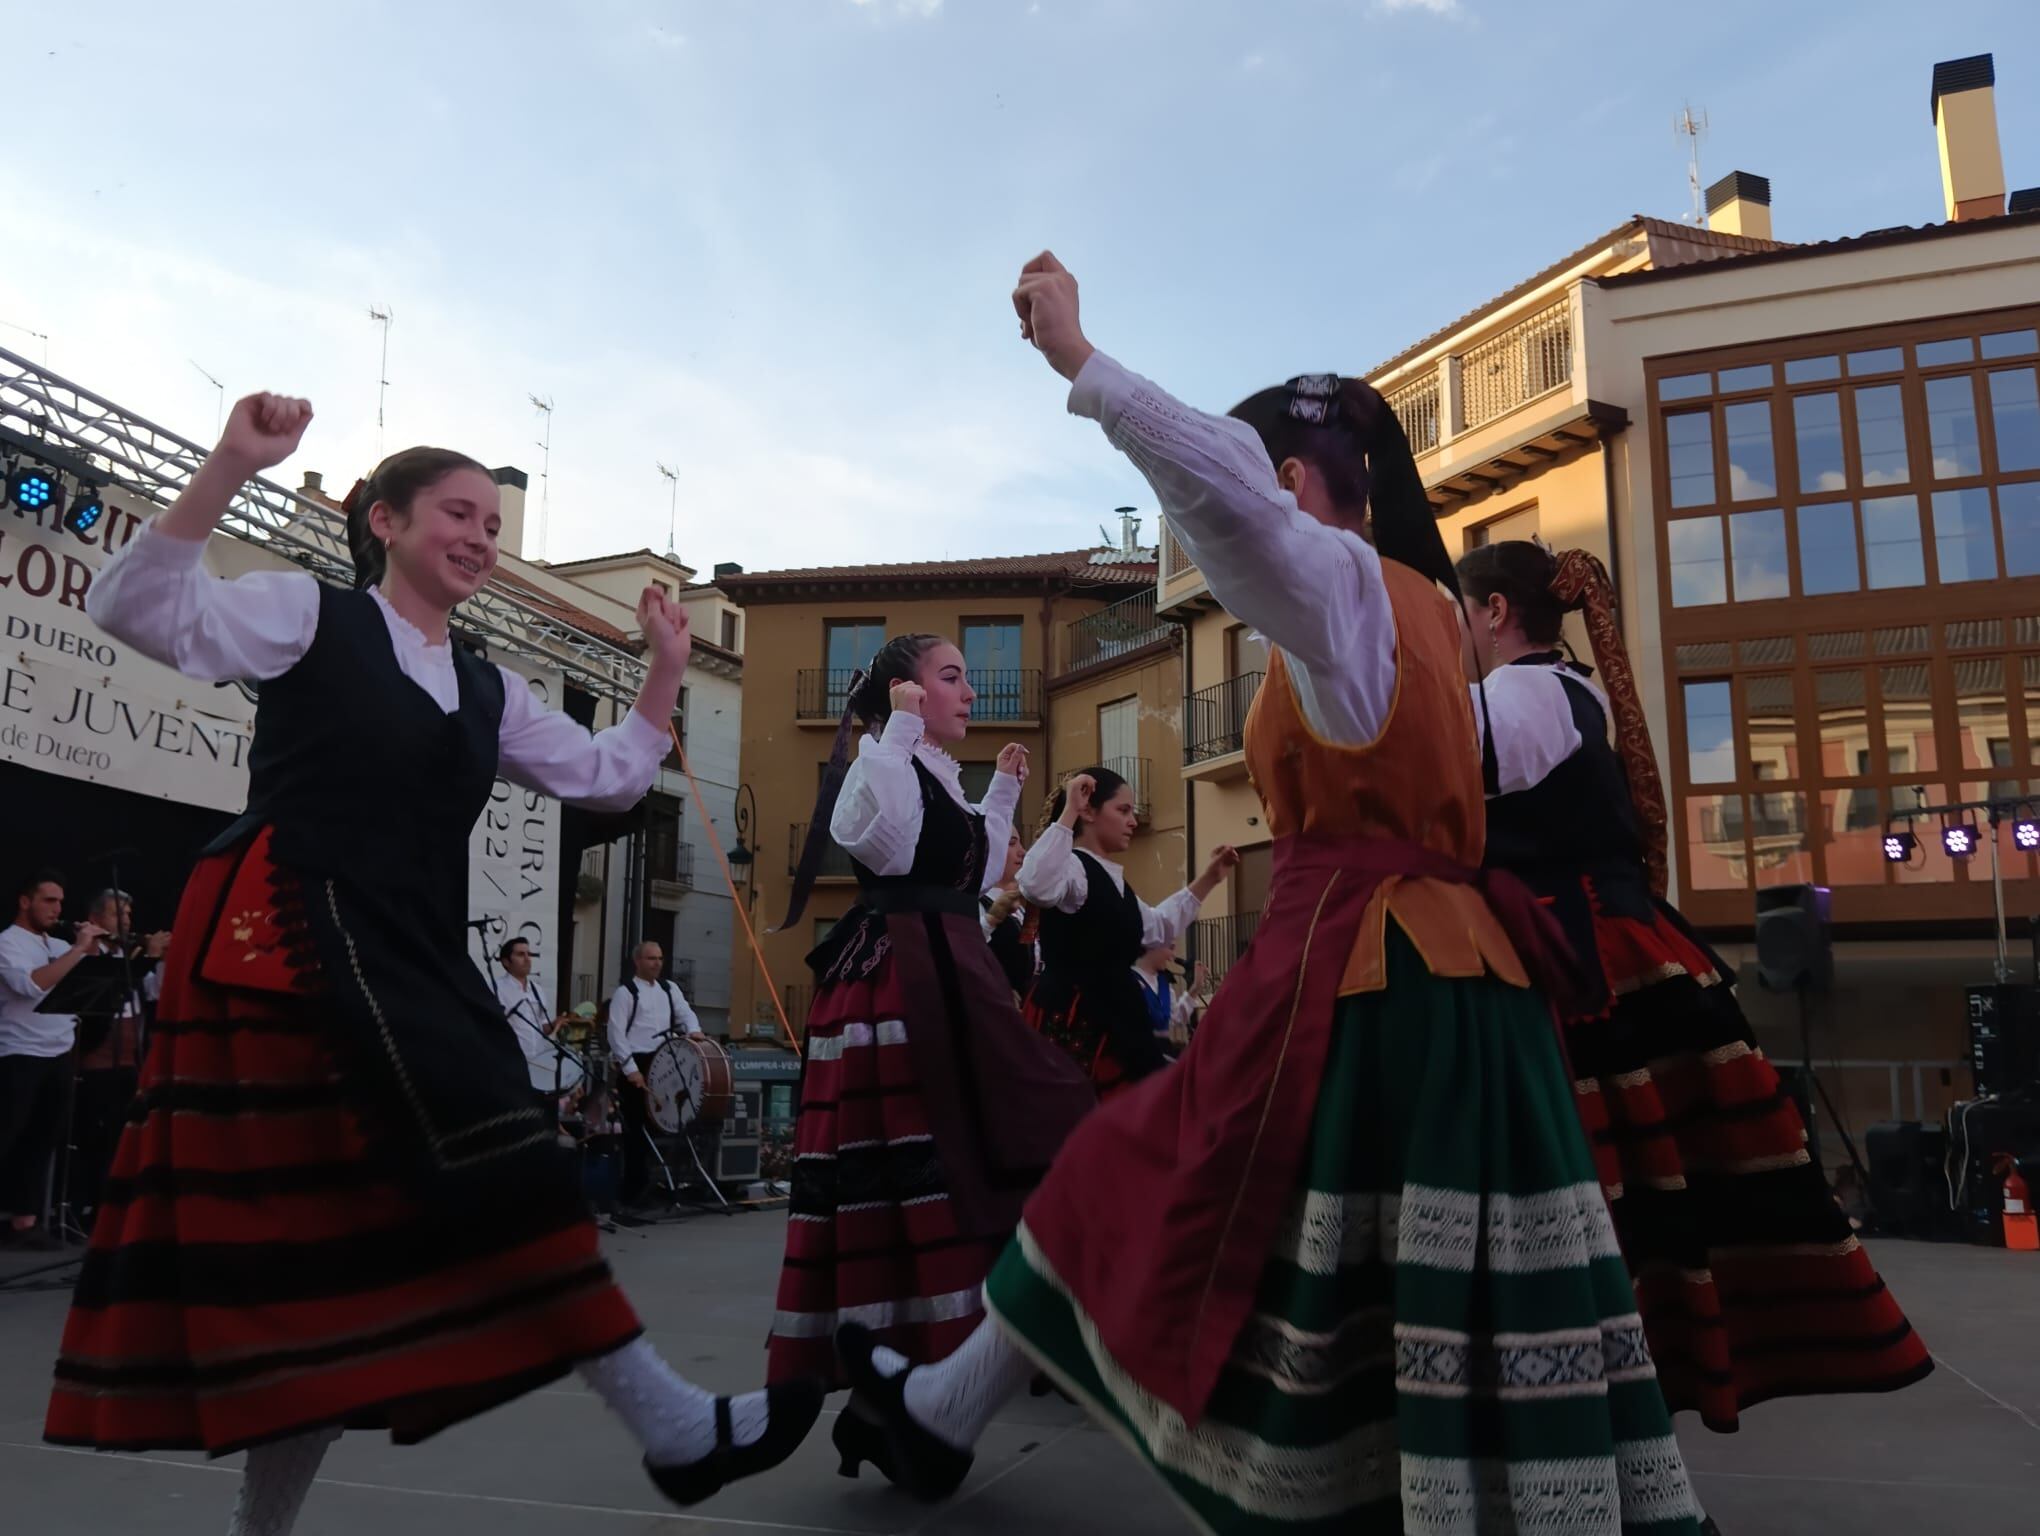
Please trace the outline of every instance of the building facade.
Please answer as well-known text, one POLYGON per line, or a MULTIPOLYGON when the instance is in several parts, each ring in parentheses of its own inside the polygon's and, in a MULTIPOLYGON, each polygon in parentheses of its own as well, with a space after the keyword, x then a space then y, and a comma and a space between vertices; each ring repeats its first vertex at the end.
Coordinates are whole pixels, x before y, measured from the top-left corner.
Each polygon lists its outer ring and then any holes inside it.
MULTIPOLYGON (((806 911, 792 929, 778 930, 852 676, 894 635, 939 633, 961 647, 976 695, 972 730, 958 750, 966 791, 976 798, 989 785, 1000 749, 1011 740, 1029 748, 1032 769, 1018 823, 1029 838, 1056 776, 1104 757, 1124 758, 1137 780, 1143 763, 1167 765, 1176 754, 1170 732, 1176 693, 1174 639, 1154 618, 1155 556, 1127 546, 1038 556, 754 573, 719 572, 718 588, 741 609, 745 643, 739 826, 750 913, 770 981, 795 1031, 803 1028, 811 979, 802 958, 855 900, 856 883, 846 855, 830 847, 806 911)), ((1153 774, 1154 830, 1143 830, 1127 866, 1137 888, 1167 891, 1182 880, 1180 783, 1158 771, 1153 774)), ((740 933, 731 951, 736 1016, 761 1030, 776 1030, 778 1015, 747 939, 740 933)))
MULTIPOLYGON (((1932 807, 2040 794, 2040 213, 2007 210, 1985 58, 1937 69, 1932 101, 1952 222, 1798 246, 1773 239, 1768 182, 1739 171, 1711 188, 1708 230, 1637 216, 1368 373, 1403 420, 1451 550, 1529 536, 1594 552, 1610 566, 1671 806, 1674 900, 1748 972, 1758 893, 1803 882, 1831 887, 1838 981, 1817 1022, 1816 1069, 1855 1120, 1932 1117, 1969 1086, 1963 984, 1991 981, 1995 956, 1992 845, 2016 931, 2040 905, 2040 863, 1986 814, 1952 813, 1981 823, 1977 857, 1949 859, 1932 807), (1885 858, 1885 832, 1912 828, 1920 845, 1902 864, 1885 858)), ((1262 661, 1256 642, 1212 602, 1202 574, 1164 537, 1159 608, 1188 622, 1184 768, 1199 833, 1255 847, 1257 811, 1238 756, 1238 734, 1262 661)), ((1802 1056, 1796 1005, 1747 986, 1744 1001, 1781 1061, 1802 1056)), ((1242 877, 1225 899, 1236 927, 1250 929, 1257 891, 1242 877)))

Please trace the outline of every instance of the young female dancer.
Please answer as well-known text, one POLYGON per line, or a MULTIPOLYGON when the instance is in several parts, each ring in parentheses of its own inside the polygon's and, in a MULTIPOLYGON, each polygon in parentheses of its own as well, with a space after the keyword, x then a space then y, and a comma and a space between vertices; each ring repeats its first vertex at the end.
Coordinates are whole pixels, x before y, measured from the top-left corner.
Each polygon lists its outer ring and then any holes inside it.
POLYGON ((1003 868, 997 882, 981 897, 981 925, 992 951, 1017 998, 1024 998, 1031 988, 1038 969, 1037 946, 1038 921, 1031 922, 1016 881, 1025 856, 1026 848, 1016 828, 1009 835, 1003 868))
POLYGON ((1510 540, 1472 551, 1458 565, 1470 625, 1482 655, 1499 767, 1498 792, 1489 799, 1487 860, 1524 878, 1562 923, 1579 954, 1594 958, 1590 988, 1563 1020, 1577 1095, 1670 1408, 1696 1410, 1710 1429, 1734 1431, 1741 1409, 1773 1396, 1894 1390, 1929 1374, 1933 1362, 1834 1203, 1797 1110, 1739 1008, 1730 972, 1664 899, 1666 806, 1605 568, 1592 555, 1510 540), (1582 611, 1606 693, 1560 650, 1564 613, 1582 611), (1621 751, 1608 742, 1611 707, 1621 751))
POLYGON ((1195 411, 1091 348, 1079 328, 1075 281, 1046 255, 1028 264, 1015 297, 1025 332, 1073 386, 1070 409, 1095 419, 1150 480, 1175 532, 1229 610, 1272 640, 1271 666, 1246 727, 1246 752, 1276 846, 1271 890, 1251 947, 1229 974, 1181 1062, 1100 1107, 1072 1136, 986 1286, 995 1320, 939 1365, 906 1371, 857 1327, 838 1336, 850 1377, 882 1416, 901 1482, 930 1497, 954 1487, 992 1410, 1040 1364, 1158 1472, 1200 1528, 1216 1531, 1696 1531, 1698 1514, 1651 1366, 1549 1013, 1525 970, 1551 958, 1533 899, 1514 881, 1480 872, 1484 805, 1476 737, 1461 672, 1462 617, 1434 586, 1453 577, 1405 438, 1379 394, 1358 381, 1308 377, 1256 394, 1225 420, 1195 411))
POLYGON ((820 1411, 818 1383, 720 1400, 682 1380, 652 1349, 603 1260, 579 1195, 577 1166, 531 1095, 525 1061, 464 947, 469 835, 499 771, 524 786, 607 810, 630 806, 654 779, 690 646, 685 612, 648 588, 638 607, 651 663, 634 713, 599 736, 538 705, 521 678, 481 660, 450 635, 452 610, 486 584, 497 561, 498 491, 488 470, 459 453, 418 447, 388 457, 346 503, 358 588, 342 592, 296 572, 216 580, 201 565, 205 542, 244 480, 293 453, 312 415, 305 401, 261 394, 242 400, 184 493, 99 574, 87 603, 95 622, 136 649, 201 680, 260 679, 247 811, 209 850, 189 879, 175 924, 156 1029, 66 1326, 45 1433, 54 1442, 110 1449, 250 1450, 234 1530, 271 1536, 289 1530, 326 1447, 343 1429, 379 1429, 408 1444, 577 1369, 643 1444, 649 1475, 676 1502, 691 1503, 790 1454, 820 1411))
MULTIPOLYGON (((838 1375, 833 1338, 840 1324, 856 1320, 908 1359, 943 1358, 983 1319, 982 1280, 1018 1220, 1021 1204, 1093 1098, 1065 1057, 1027 1028, 980 925, 979 897, 992 881, 987 850, 1006 849, 1027 763, 1023 747, 1006 746, 982 806, 966 802, 956 761, 942 748, 964 737, 974 697, 960 650, 939 636, 915 633, 890 640, 851 691, 784 928, 799 919, 824 835, 849 852, 861 887, 859 901, 809 958, 818 982, 808 1021, 786 1252, 769 1346, 769 1380, 838 1375), (854 719, 867 728, 855 763, 843 767, 854 719)), ((877 1449, 871 1425, 850 1411, 836 1425, 847 1476, 877 1449)))
POLYGON ((1140 982, 1131 969, 1149 945, 1174 942, 1193 923, 1202 904, 1239 859, 1231 847, 1217 848, 1198 880, 1153 908, 1138 898, 1115 859, 1124 855, 1139 827, 1131 784, 1110 769, 1100 766, 1079 771, 1054 793, 1048 809, 1054 819, 1030 850, 1019 874, 1020 890, 1041 912, 1042 969, 1025 1006, 1030 1023, 1075 1059, 1104 1098, 1159 1069, 1168 1060, 1152 1029, 1140 982))

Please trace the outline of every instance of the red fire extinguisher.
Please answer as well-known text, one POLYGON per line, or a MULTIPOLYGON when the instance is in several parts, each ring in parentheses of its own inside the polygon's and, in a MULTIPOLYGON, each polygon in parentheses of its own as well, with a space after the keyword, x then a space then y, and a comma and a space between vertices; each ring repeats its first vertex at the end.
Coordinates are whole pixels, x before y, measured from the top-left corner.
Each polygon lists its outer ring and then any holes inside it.
POLYGON ((2006 1247, 2011 1250, 2040 1251, 2040 1217, 2034 1213, 2028 1185, 2019 1171, 2016 1161, 2008 1154, 1999 1154, 1996 1171, 2004 1174, 2003 1221, 2006 1247))

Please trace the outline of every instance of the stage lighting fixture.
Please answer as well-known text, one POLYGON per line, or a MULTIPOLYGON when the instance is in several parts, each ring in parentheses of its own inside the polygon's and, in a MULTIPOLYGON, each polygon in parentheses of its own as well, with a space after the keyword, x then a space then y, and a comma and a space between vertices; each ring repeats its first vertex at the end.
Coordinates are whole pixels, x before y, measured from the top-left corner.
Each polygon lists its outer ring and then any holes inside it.
POLYGON ((1978 850, 1980 841, 1977 824, 1973 822, 1944 824, 1941 830, 1941 836, 1944 849, 1951 859, 1966 860, 1974 856, 1978 850))
POLYGON ((107 510, 98 490, 88 485, 80 485, 78 494, 65 511, 61 521, 65 529, 82 537, 88 534, 104 516, 107 510))
POLYGON ((1912 831, 1887 830, 1883 840, 1883 853, 1888 861, 1901 864, 1909 861, 1918 847, 1918 838, 1912 831))
POLYGON ((39 512, 50 506, 58 495, 58 480, 55 472, 35 464, 23 462, 17 465, 7 479, 8 496, 17 507, 26 512, 39 512))
POLYGON ((2029 806, 2021 807, 2013 826, 2014 846, 2023 851, 2040 851, 2040 819, 2036 819, 2034 809, 2029 806))

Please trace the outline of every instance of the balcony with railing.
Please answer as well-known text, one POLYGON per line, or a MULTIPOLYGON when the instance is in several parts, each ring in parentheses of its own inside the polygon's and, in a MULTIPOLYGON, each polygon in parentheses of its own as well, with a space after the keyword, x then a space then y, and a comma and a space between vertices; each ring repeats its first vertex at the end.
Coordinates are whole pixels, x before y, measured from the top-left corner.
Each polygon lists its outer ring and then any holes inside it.
POLYGON ((646 830, 645 876, 647 883, 647 899, 651 906, 665 910, 677 909, 682 896, 694 886, 694 846, 680 839, 678 820, 654 815, 649 821, 646 830))
POLYGON ((1420 455, 1436 448, 1440 440, 1441 396, 1438 375, 1434 370, 1387 394, 1385 399, 1403 427, 1413 452, 1420 455))
POLYGON ((1245 720, 1263 676, 1260 672, 1245 673, 1190 695, 1185 701, 1183 740, 1185 775, 1223 777, 1245 772, 1239 756, 1243 753, 1245 720))
POLYGON ((1181 957, 1190 964, 1203 963, 1216 983, 1245 953, 1255 932, 1260 914, 1256 911, 1199 920, 1192 924, 1180 947, 1181 957))
POLYGON ((1466 352, 1460 362, 1463 430, 1471 431, 1543 395, 1568 384, 1572 379, 1573 331, 1570 302, 1563 301, 1530 316, 1466 352))
POLYGON ((1157 617, 1158 593, 1145 590, 1064 625, 1062 669, 1066 674, 1099 665, 1167 639, 1175 633, 1175 626, 1157 617))
MULTIPOLYGON (((971 669, 966 675, 977 698, 973 706, 973 719, 980 722, 1020 723, 1037 722, 1042 718, 1042 672, 1038 669, 971 669)), ((796 674, 796 719, 803 724, 836 724, 848 703, 848 692, 856 672, 842 669, 803 669, 796 674)))
MULTIPOLYGON (((823 881, 853 880, 856 876, 849 854, 832 840, 825 840, 817 870, 817 879, 823 881)), ((789 878, 798 872, 801 855, 807 838, 810 823, 790 824, 788 870, 789 878)))
POLYGON ((1153 776, 1151 759, 1143 757, 1116 757, 1102 759, 1099 765, 1123 778, 1131 789, 1136 817, 1144 823, 1151 817, 1153 776))

